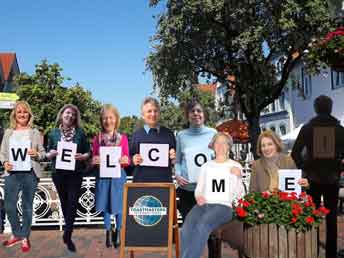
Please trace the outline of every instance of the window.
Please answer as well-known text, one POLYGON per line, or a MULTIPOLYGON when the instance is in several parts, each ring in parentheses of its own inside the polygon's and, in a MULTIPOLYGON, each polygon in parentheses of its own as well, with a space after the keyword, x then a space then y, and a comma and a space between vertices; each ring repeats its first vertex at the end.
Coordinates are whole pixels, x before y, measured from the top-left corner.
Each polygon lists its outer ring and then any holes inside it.
POLYGON ((274 100, 271 104, 271 112, 275 112, 276 111, 276 107, 275 102, 274 100))
POLYGON ((339 72, 331 70, 331 75, 332 89, 336 89, 342 87, 344 87, 344 72, 339 72))
POLYGON ((286 93, 282 92, 280 97, 279 98, 279 103, 280 109, 281 111, 285 110, 285 94, 286 93))
POLYGON ((281 135, 285 135, 286 133, 286 126, 283 124, 281 124, 280 127, 280 133, 281 135))
POLYGON ((310 98, 312 91, 312 79, 310 74, 307 74, 304 68, 302 68, 302 75, 301 73, 302 79, 302 90, 304 98, 308 99, 309 98, 310 98))

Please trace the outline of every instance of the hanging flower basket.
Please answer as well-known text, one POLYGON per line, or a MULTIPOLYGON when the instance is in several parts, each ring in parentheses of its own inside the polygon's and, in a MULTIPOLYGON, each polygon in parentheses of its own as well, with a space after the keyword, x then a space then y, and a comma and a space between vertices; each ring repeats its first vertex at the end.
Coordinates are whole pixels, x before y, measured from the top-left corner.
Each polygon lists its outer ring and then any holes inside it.
POLYGON ((325 38, 321 40, 316 40, 310 45, 311 47, 308 56, 309 60, 318 60, 330 66, 333 70, 340 71, 344 71, 344 26, 338 28, 334 31, 327 34, 325 38))

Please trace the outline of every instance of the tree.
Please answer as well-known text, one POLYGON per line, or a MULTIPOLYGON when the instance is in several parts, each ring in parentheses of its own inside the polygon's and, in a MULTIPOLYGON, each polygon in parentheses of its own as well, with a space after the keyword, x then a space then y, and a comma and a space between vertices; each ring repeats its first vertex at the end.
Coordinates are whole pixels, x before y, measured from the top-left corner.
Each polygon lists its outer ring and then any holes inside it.
POLYGON ((121 121, 119 131, 128 135, 129 136, 131 136, 136 129, 138 128, 140 123, 142 123, 141 119, 134 115, 135 116, 125 116, 121 118, 121 121))
MULTIPOLYGON (((81 114, 82 125, 88 137, 92 137, 99 129, 99 114, 101 106, 100 102, 93 99, 91 93, 78 84, 68 87, 64 87, 63 83, 69 79, 62 76, 62 69, 57 63, 49 64, 45 59, 39 64, 37 64, 34 74, 30 75, 26 73, 22 73, 15 77, 16 84, 20 86, 16 92, 20 99, 28 102, 32 109, 35 118, 34 122, 37 127, 42 128, 45 134, 49 132, 55 125, 57 113, 63 105, 69 103, 76 105, 79 109, 81 114)), ((3 114, 3 118, 8 120, 9 114, 9 110, 3 114)))
MULTIPOLYGON (((306 54, 309 43, 316 37, 326 34, 330 28, 330 20, 327 2, 322 0, 228 0, 167 0, 164 12, 160 14, 156 33, 152 39, 153 50, 147 58, 147 69, 152 71, 155 88, 162 98, 176 97, 179 92, 191 87, 193 82, 199 78, 205 78, 223 83, 230 89, 235 91, 235 98, 239 101, 241 111, 245 114, 249 127, 249 132, 253 149, 255 149, 256 141, 260 132, 259 123, 260 112, 277 98, 285 86, 291 72, 297 63, 301 61, 306 54)), ((150 0, 151 6, 157 6, 160 0, 150 0)))

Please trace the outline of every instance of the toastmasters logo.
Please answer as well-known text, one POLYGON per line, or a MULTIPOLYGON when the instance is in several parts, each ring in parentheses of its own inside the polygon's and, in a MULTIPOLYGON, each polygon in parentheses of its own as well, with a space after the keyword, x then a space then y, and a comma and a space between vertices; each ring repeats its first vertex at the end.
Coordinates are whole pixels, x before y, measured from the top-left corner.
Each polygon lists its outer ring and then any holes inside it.
POLYGON ((133 217, 136 222, 141 225, 146 227, 150 226, 154 226, 156 225, 161 221, 162 217, 167 215, 167 207, 164 207, 159 199, 153 196, 149 195, 145 196, 143 196, 136 200, 133 206, 134 207, 129 207, 129 215, 133 217))

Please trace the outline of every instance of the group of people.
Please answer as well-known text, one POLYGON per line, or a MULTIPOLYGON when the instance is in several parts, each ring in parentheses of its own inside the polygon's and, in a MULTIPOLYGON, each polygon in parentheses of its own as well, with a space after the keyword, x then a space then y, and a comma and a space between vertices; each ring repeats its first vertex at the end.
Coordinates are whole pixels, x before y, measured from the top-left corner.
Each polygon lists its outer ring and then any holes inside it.
MULTIPOLYGON (((240 163, 230 158, 230 152, 233 142, 231 136, 206 126, 206 113, 203 106, 196 100, 190 101, 185 107, 185 116, 187 128, 177 133, 176 138, 172 131, 159 123, 160 113, 160 104, 155 98, 148 97, 142 102, 141 111, 144 125, 133 133, 130 144, 126 135, 118 131, 120 120, 119 112, 114 106, 107 104, 102 107, 100 114, 100 131, 89 144, 81 126, 80 113, 76 106, 67 103, 57 115, 56 123, 57 127, 49 133, 47 151, 43 148, 39 132, 33 128, 33 115, 28 103, 21 101, 17 102, 10 116, 10 128, 5 131, 0 152, 0 159, 6 171, 5 180, 5 206, 12 231, 12 236, 2 244, 8 247, 20 243, 23 253, 30 250, 29 236, 32 218, 32 208, 34 195, 38 180, 41 176, 40 161, 47 159, 52 161, 52 178, 59 196, 65 222, 63 241, 70 251, 77 251, 72 239, 73 228, 82 181, 82 163, 90 159, 94 167, 100 167, 100 146, 121 146, 121 156, 119 162, 121 166, 121 173, 119 178, 103 178, 98 175, 96 179, 96 209, 103 212, 106 235, 105 245, 118 247, 122 217, 122 201, 124 184, 126 180, 125 167, 133 166, 133 182, 173 182, 172 176, 174 171, 177 184, 178 208, 184 221, 181 231, 181 253, 183 258, 200 258, 208 240, 209 257, 215 257, 212 250, 215 239, 211 237, 211 232, 233 219, 233 201, 242 197, 245 193, 242 181, 243 168, 240 163), (32 147, 27 151, 31 158, 32 171, 14 171, 9 159, 9 147, 12 141, 24 141, 30 141, 32 147), (143 159, 140 153, 140 145, 145 143, 152 144, 168 144, 168 167, 155 167, 142 165, 143 159), (75 172, 56 169, 57 145, 59 141, 72 142, 77 144, 75 172), (206 190, 206 184, 214 174, 223 175, 229 177, 230 193, 226 201, 217 201, 211 198, 206 190), (22 222, 20 223, 17 211, 18 192, 22 190, 22 222), (189 160, 196 148, 201 154, 201 158, 195 157, 195 164, 191 166, 189 160), (111 216, 115 217, 116 230, 112 229, 111 216)), ((252 163, 252 168, 249 191, 278 191, 278 169, 302 167, 304 176, 297 182, 312 195, 316 204, 320 206, 320 196, 323 195, 325 206, 331 210, 327 218, 327 258, 336 257, 336 203, 338 199, 338 184, 342 154, 344 154, 344 129, 335 118, 331 117, 332 100, 325 96, 321 96, 316 99, 314 105, 317 116, 302 129, 293 149, 291 156, 283 153, 283 148, 280 138, 272 131, 263 131, 259 137, 256 151, 260 158, 252 163), (327 144, 325 153, 321 151, 321 144, 314 147, 314 140, 324 134, 318 127, 330 129, 324 135, 333 134, 327 144)))

